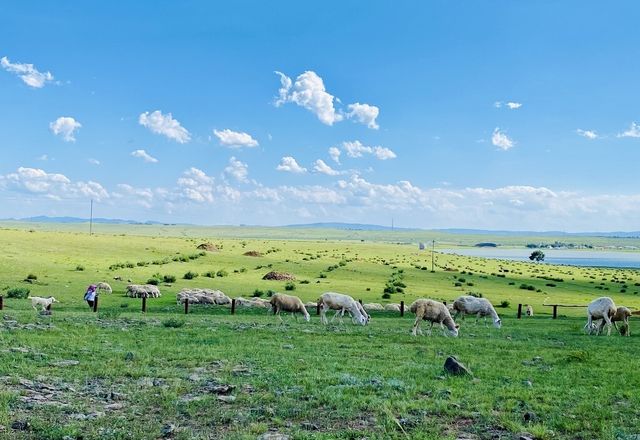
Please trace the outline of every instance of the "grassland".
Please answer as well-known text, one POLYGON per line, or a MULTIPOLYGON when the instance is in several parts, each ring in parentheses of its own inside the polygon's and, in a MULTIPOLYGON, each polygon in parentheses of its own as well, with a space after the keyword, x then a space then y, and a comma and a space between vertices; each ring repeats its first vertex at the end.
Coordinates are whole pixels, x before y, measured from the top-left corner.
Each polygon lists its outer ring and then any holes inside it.
POLYGON ((403 239, 379 241, 370 237, 330 239, 289 232, 288 239, 273 238, 274 233, 238 238, 205 230, 166 229, 157 234, 137 234, 130 227, 110 227, 91 237, 74 230, 62 232, 18 228, 0 230, 0 293, 14 287, 28 287, 32 294, 59 298, 52 317, 38 317, 27 300, 6 298, 0 330, 0 438, 160 438, 164 431, 169 438, 256 438, 272 429, 295 438, 484 438, 509 438, 527 431, 534 438, 632 439, 640 430, 637 358, 640 340, 632 330, 632 337, 588 337, 582 334, 583 309, 561 309, 560 319, 552 320, 544 303, 585 304, 595 297, 609 295, 618 303, 640 309, 640 272, 631 270, 560 267, 434 254, 435 272, 431 272, 432 255, 403 239), (450 301, 463 293, 481 294, 496 304, 505 324, 500 330, 463 320, 460 338, 445 338, 435 331, 433 337, 410 337, 411 316, 377 313, 368 327, 335 324, 324 328, 314 316, 309 324, 288 319, 283 326, 263 311, 240 310, 233 317, 226 308, 196 309, 186 317, 175 303, 175 293, 185 287, 218 288, 233 297, 250 296, 256 291, 283 291, 286 283, 261 280, 269 270, 290 272, 297 277, 294 293, 307 302, 327 290, 343 291, 367 302, 396 302, 428 297, 450 301), (154 276, 175 275, 176 283, 159 284, 164 296, 149 301, 147 314, 140 314, 140 301, 122 296, 127 279, 142 284, 154 276), (99 313, 91 313, 81 299, 89 282, 110 281, 115 293, 101 296, 99 313), (472 369, 474 378, 447 377, 441 368, 447 355, 455 355, 472 369), (401 272, 404 292, 381 298, 388 280, 401 272), (515 320, 516 304, 532 304, 537 314, 532 319, 515 320), (201 252, 195 247, 204 241, 216 244, 219 252, 201 252), (191 281, 181 278, 189 270, 201 274, 191 281), (204 273, 226 271, 227 276, 204 277, 204 273), (38 278, 33 284, 23 281, 30 273, 38 278), (247 251, 259 251, 260 257, 244 256, 247 251))

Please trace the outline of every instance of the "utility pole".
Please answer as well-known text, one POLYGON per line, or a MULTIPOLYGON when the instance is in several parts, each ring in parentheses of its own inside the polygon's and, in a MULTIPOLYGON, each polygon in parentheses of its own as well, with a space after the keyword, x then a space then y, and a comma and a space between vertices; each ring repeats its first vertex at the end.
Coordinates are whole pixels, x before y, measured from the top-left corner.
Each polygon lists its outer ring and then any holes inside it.
POLYGON ((92 235, 92 231, 93 215, 93 199, 91 199, 90 206, 90 236, 92 235))
POLYGON ((392 216, 391 223, 391 230, 394 231, 394 220, 392 216))
POLYGON ((431 271, 432 273, 435 272, 434 269, 434 262, 435 244, 435 240, 432 240, 432 269, 431 271))

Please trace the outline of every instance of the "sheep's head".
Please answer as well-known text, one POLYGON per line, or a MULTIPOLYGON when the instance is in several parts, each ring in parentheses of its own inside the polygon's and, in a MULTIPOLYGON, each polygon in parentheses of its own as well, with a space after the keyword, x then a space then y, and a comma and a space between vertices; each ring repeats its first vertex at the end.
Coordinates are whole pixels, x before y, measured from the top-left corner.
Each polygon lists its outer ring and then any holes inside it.
POLYGON ((458 337, 459 333, 459 329, 460 327, 457 323, 454 328, 449 330, 449 332, 450 336, 454 337, 458 337))
POLYGON ((307 322, 311 321, 310 320, 310 316, 308 313, 304 315, 304 320, 307 322))
POLYGON ((368 318, 361 314, 360 314, 357 319, 357 322, 361 325, 366 325, 368 320, 366 319, 368 318))
POLYGON ((501 328, 501 319, 497 318, 494 321, 493 325, 497 328, 501 328))
POLYGON ((57 301, 53 296, 51 297, 50 298, 52 303, 57 303, 60 301, 57 301))

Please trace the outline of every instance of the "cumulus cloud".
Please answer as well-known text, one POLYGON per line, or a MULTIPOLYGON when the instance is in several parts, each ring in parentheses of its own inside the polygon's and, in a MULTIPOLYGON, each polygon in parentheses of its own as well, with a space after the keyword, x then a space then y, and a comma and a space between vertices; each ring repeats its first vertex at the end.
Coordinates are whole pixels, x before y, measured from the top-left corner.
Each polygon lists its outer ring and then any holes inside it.
POLYGON ((323 174, 331 176, 339 175, 341 173, 338 171, 333 169, 322 160, 320 159, 319 159, 315 161, 313 171, 323 174))
POLYGON ((379 129, 376 119, 379 114, 379 108, 368 104, 355 103, 347 106, 348 112, 344 112, 335 106, 341 101, 326 90, 323 79, 313 71, 306 71, 298 76, 295 81, 283 73, 276 71, 275 73, 280 76, 281 85, 275 102, 276 108, 286 103, 293 103, 310 111, 323 123, 330 126, 346 118, 353 119, 357 122, 364 124, 373 129, 379 129))
POLYGON ((191 135, 185 128, 181 126, 180 122, 174 119, 173 118, 171 113, 163 114, 161 111, 157 110, 151 113, 145 112, 139 115, 139 124, 147 128, 153 133, 163 135, 170 139, 182 144, 189 142, 191 139, 191 135))
POLYGON ((341 150, 336 147, 330 147, 329 150, 329 155, 333 161, 339 164, 340 162, 341 150))
POLYGON ((214 198, 214 178, 209 176, 203 171, 195 167, 191 167, 183 173, 182 177, 179 178, 177 182, 177 196, 184 199, 201 203, 206 202, 213 202, 214 198))
POLYGON ((248 165, 242 162, 234 157, 230 157, 229 164, 224 170, 225 174, 226 174, 234 178, 240 182, 247 182, 248 170, 248 165))
POLYGON ((506 107, 512 110, 519 109, 524 104, 517 102, 509 101, 505 103, 501 101, 498 101, 494 103, 494 107, 499 108, 506 107))
POLYGON ((640 138, 640 125, 635 122, 632 122, 629 129, 617 135, 617 137, 625 137, 640 138))
POLYGON ((515 142, 510 138, 502 131, 498 127, 494 129, 491 140, 493 145, 505 151, 510 149, 514 146, 515 142))
POLYGON ((301 174, 306 172, 308 170, 305 168, 300 166, 294 158, 290 156, 282 157, 280 164, 275 169, 279 171, 289 172, 297 174, 301 174))
POLYGON ((48 71, 43 73, 38 71, 33 64, 13 63, 5 56, 5 57, 0 58, 0 65, 9 72, 14 73, 27 85, 33 88, 42 88, 45 84, 54 80, 53 75, 48 71))
POLYGON ((354 158, 358 158, 363 157, 364 154, 369 154, 374 156, 380 160, 386 160, 396 158, 397 156, 393 151, 388 148, 379 146, 374 146, 374 147, 363 145, 360 141, 356 140, 351 142, 343 142, 342 145, 348 156, 354 158))
POLYGON ((589 139, 596 139, 599 137, 597 133, 595 131, 589 130, 577 129, 576 132, 579 135, 585 137, 589 139))
POLYGON ((87 160, 90 164, 98 166, 102 163, 100 161, 94 158, 90 158, 87 160))
POLYGON ((274 72, 281 77, 281 86, 278 97, 275 104, 278 106, 288 102, 294 103, 312 112, 323 123, 327 125, 331 125, 342 120, 343 116, 334 108, 334 101, 335 97, 326 91, 322 78, 312 71, 306 71, 297 77, 295 83, 291 79, 281 72, 274 72))
POLYGON ((131 156, 134 157, 143 159, 144 162, 151 163, 157 163, 158 161, 157 159, 153 157, 149 154, 143 149, 139 149, 130 153, 131 156))
POLYGON ((227 147, 235 148, 248 147, 256 147, 260 144, 247 133, 243 132, 236 132, 229 129, 225 129, 220 131, 214 129, 214 135, 220 140, 220 145, 227 147))
POLYGON ((61 137, 64 141, 69 142, 75 142, 75 132, 83 126, 72 117, 60 117, 55 121, 50 123, 49 126, 51 131, 56 135, 61 137))
POLYGON ((379 108, 368 104, 355 103, 348 105, 348 110, 347 117, 352 118, 365 125, 372 129, 379 129, 379 125, 375 122, 379 114, 379 108))
POLYGON ((0 177, 0 187, 14 191, 38 195, 57 200, 73 198, 83 198, 101 200, 109 197, 108 191, 98 183, 92 181, 86 182, 79 181, 74 182, 64 175, 56 173, 48 173, 41 169, 36 168, 20 167, 17 171, 0 177))

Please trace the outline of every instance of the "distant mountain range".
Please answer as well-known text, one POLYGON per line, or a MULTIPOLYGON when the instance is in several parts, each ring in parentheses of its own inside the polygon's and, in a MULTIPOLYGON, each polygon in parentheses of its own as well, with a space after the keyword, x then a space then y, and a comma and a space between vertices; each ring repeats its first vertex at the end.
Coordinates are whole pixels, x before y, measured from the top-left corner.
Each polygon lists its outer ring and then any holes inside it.
MULTIPOLYGON (((285 228, 306 229, 326 229, 372 231, 425 231, 438 232, 459 235, 472 235, 513 236, 564 237, 595 237, 640 238, 640 231, 634 231, 626 232, 622 231, 606 232, 581 232, 575 233, 559 231, 517 231, 470 229, 459 228, 439 229, 404 228, 369 224, 333 222, 320 222, 318 223, 284 225, 285 228)), ((68 217, 33 216, 35 217, 0 219, 0 221, 12 221, 42 223, 86 223, 90 220, 86 218, 68 217)), ((99 224, 120 224, 143 225, 163 225, 168 223, 153 221, 140 221, 121 219, 94 218, 93 222, 99 224)))
MULTIPOLYGON (((33 222, 36 223, 63 223, 67 224, 72 223, 87 223, 91 220, 87 218, 70 217, 66 216, 59 217, 39 216, 35 216, 33 217, 29 217, 17 219, 13 218, 5 219, 1 220, 6 221, 33 222)), ((143 222, 131 220, 119 219, 98 218, 94 218, 92 223, 109 224, 128 224, 151 225, 161 225, 165 223, 154 221, 147 221, 143 222)))

